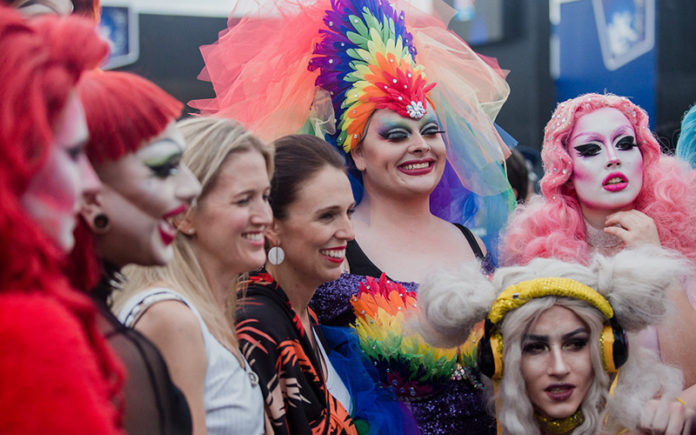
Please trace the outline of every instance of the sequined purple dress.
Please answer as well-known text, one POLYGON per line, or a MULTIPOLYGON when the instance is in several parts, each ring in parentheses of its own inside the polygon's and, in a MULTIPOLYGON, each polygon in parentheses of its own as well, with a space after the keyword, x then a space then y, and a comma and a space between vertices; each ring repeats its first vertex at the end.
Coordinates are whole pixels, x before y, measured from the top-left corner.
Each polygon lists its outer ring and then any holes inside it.
MULTIPOLYGON (((408 401, 407 405, 411 411, 421 433, 428 434, 495 434, 495 419, 487 413, 480 385, 478 381, 480 375, 474 370, 467 368, 467 376, 458 376, 450 381, 444 389, 429 397, 416 397, 408 401)), ((311 302, 311 306, 318 316, 320 323, 335 326, 347 326, 355 320, 350 301, 351 297, 357 295, 360 283, 366 275, 378 278, 382 273, 365 255, 356 242, 350 242, 346 254, 352 271, 360 274, 342 274, 339 279, 322 285, 315 294, 311 302)), ((484 269, 489 270, 493 267, 489 257, 484 257, 476 244, 474 251, 481 258, 484 269)), ((408 290, 417 291, 417 283, 400 283, 408 290)))

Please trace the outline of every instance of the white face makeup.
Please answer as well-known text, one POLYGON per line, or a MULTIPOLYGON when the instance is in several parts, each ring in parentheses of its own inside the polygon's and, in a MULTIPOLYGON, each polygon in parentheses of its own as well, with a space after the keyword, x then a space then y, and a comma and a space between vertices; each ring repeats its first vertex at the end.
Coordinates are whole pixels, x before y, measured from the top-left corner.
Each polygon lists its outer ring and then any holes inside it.
POLYGON ((100 196, 104 212, 110 220, 109 242, 102 249, 105 259, 117 265, 132 263, 143 265, 164 265, 172 258, 171 244, 177 233, 172 221, 175 216, 185 213, 190 203, 200 192, 200 184, 186 166, 179 163, 186 145, 175 124, 171 123, 165 130, 135 152, 126 154, 117 160, 106 162, 96 168, 104 186, 100 196))
POLYGON ((53 132, 55 137, 49 148, 44 164, 32 179, 27 189, 20 199, 23 208, 41 227, 62 251, 67 252, 74 246, 73 230, 76 224, 76 217, 83 194, 89 192, 95 192, 101 187, 98 179, 84 152, 84 146, 88 138, 88 131, 83 107, 75 95, 71 94, 62 113, 59 117, 53 132))
POLYGON ((398 195, 410 195, 416 193, 430 194, 436 187, 444 171, 446 159, 446 148, 441 135, 442 131, 433 110, 429 108, 427 114, 419 120, 402 117, 397 113, 386 109, 376 110, 370 119, 363 141, 352 153, 356 166, 362 173, 366 189, 376 189, 398 195))
POLYGON ((569 417, 578 410, 585 398, 594 379, 594 372, 591 359, 590 346, 590 331, 588 326, 572 311, 562 306, 555 305, 542 313, 534 324, 523 338, 522 346, 521 371, 526 387, 527 396, 537 412, 546 417, 556 419, 569 417))
POLYGON ((347 242, 354 238, 351 216, 354 208, 354 201, 350 184, 346 175, 342 170, 327 165, 301 186, 293 203, 289 204, 285 218, 274 222, 273 226, 279 235, 281 246, 285 252, 285 264, 297 271, 307 278, 308 282, 321 283, 337 279, 341 272, 341 265, 344 261, 347 242))
POLYGON ((74 8, 72 1, 68 0, 39 0, 31 2, 31 3, 27 1, 22 4, 20 4, 18 8, 24 15, 31 16, 47 14, 52 14, 67 15, 73 12, 74 8))
POLYGON ((580 117, 577 121, 568 139, 567 150, 573 162, 573 171, 571 179, 584 213, 611 212, 632 208, 634 202, 641 190, 643 179, 643 159, 635 138, 635 132, 631 123, 619 110, 612 108, 602 108, 580 117))

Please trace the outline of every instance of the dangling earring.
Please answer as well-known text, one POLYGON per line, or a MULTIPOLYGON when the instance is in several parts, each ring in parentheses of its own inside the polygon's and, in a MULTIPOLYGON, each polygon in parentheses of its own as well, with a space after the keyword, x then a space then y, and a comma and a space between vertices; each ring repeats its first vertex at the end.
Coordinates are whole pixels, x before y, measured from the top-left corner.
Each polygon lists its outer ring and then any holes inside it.
POLYGON ((108 216, 103 213, 98 213, 93 219, 93 224, 97 231, 95 232, 102 234, 106 232, 109 228, 110 222, 108 216))
POLYGON ((275 246, 270 248, 267 254, 268 262, 273 265, 280 265, 284 261, 285 255, 284 250, 279 246, 275 246))

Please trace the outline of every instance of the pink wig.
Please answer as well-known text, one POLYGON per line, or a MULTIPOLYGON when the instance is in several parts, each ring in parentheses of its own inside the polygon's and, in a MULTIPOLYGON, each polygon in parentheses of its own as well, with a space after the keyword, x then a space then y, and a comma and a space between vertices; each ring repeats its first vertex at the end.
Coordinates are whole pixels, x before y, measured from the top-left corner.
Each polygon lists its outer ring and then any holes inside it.
POLYGON ((125 154, 134 152, 160 133, 172 122, 176 121, 182 110, 182 104, 153 83, 132 73, 124 72, 94 70, 86 73, 81 79, 77 88, 79 97, 85 108, 90 139, 87 145, 87 154, 93 164, 97 166, 107 160, 117 160, 125 154))
POLYGON ((553 257, 566 261, 577 261, 587 263, 591 248, 585 240, 586 234, 585 225, 579 202, 571 186, 570 178, 573 170, 571 158, 566 149, 566 141, 579 117, 601 108, 610 107, 620 110, 628 119, 633 126, 643 159, 643 186, 636 200, 635 208, 655 220, 662 246, 680 251, 696 264, 696 232, 692 227, 696 219, 696 171, 690 170, 674 158, 661 153, 660 146, 650 131, 647 113, 626 98, 614 95, 585 94, 559 104, 546 126, 542 152, 545 174, 541 181, 541 188, 543 196, 516 210, 508 225, 501 252, 503 265, 525 264, 537 257, 553 257))
MULTIPOLYGON (((111 395, 116 396, 122 377, 119 366, 96 327, 94 307, 88 299, 70 288, 60 269, 62 255, 31 217, 24 212, 20 204, 20 198, 32 178, 43 165, 53 140, 53 128, 82 72, 98 65, 108 52, 108 45, 98 37, 92 21, 80 18, 47 16, 35 19, 29 24, 14 10, 0 6, 0 51, 2 58, 0 65, 0 152, 2 156, 0 160, 0 294, 39 294, 56 301, 78 320, 92 349, 111 395)), ((66 349, 66 356, 71 355, 71 349, 66 349)))

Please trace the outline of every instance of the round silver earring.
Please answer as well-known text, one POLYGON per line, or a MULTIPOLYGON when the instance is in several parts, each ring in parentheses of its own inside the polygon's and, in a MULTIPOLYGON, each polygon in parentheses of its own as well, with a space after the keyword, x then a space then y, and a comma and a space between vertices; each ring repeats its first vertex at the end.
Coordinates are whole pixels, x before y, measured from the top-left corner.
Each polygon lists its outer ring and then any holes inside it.
POLYGON ((273 265, 280 265, 284 261, 285 255, 284 250, 279 246, 275 246, 270 248, 267 254, 268 262, 273 265))

